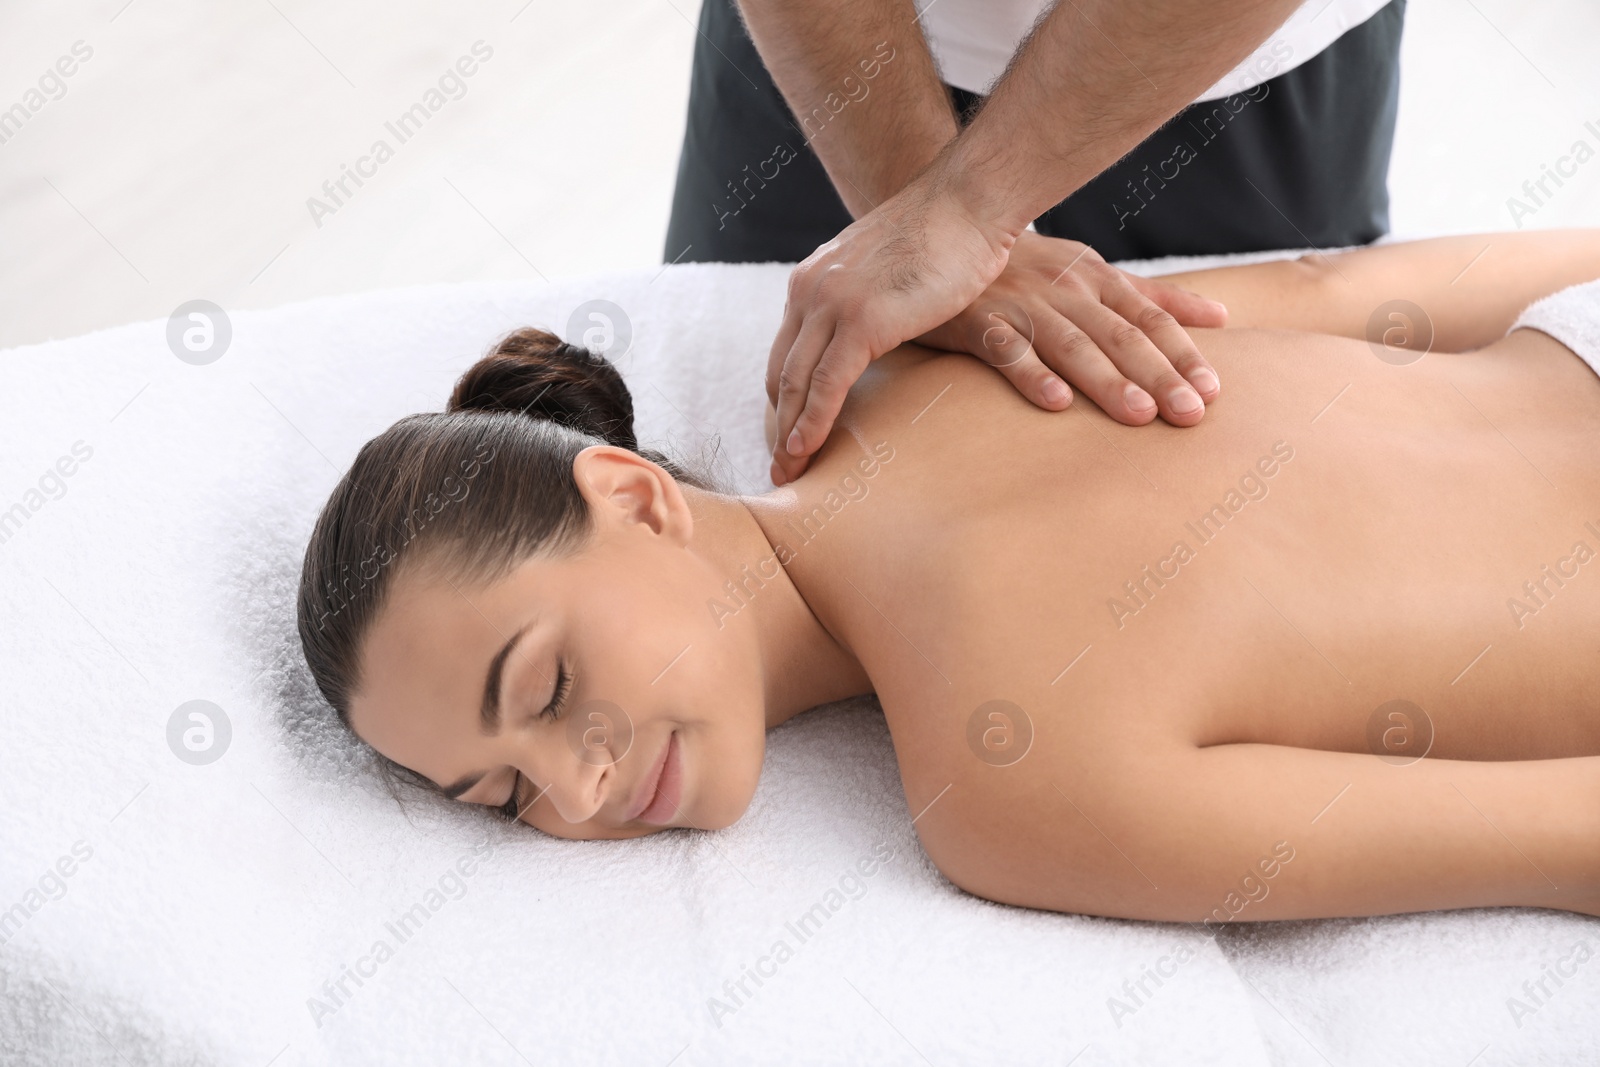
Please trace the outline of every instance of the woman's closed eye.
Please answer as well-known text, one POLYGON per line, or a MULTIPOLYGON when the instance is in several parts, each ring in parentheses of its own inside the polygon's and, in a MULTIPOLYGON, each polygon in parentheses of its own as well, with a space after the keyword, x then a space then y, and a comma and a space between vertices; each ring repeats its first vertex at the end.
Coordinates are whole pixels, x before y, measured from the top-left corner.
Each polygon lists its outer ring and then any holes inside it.
POLYGON ((564 662, 558 662, 558 673, 554 693, 551 701, 540 713, 541 719, 553 721, 559 718, 569 694, 573 679, 564 662))
MULTIPOLYGON (((572 686, 572 677, 564 663, 558 663, 558 672, 554 695, 551 701, 539 714, 540 721, 554 721, 559 720, 572 686)), ((513 820, 519 819, 522 809, 519 805, 522 784, 524 779, 520 772, 514 771, 510 793, 506 802, 497 809, 505 818, 513 820)))

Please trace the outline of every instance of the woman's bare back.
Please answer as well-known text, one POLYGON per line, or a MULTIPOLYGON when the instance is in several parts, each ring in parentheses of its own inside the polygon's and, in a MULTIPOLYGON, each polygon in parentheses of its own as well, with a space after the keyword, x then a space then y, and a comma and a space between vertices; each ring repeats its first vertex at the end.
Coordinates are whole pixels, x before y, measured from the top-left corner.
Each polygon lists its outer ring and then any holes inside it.
POLYGON ((1365 753, 1367 714, 1389 699, 1411 699, 1435 720, 1434 757, 1504 759, 1600 754, 1600 591, 1600 378, 1546 335, 1524 331, 1484 352, 1433 355, 1407 367, 1382 363, 1364 342, 1302 334, 1249 331, 1195 331, 1204 354, 1228 375, 1229 391, 1197 428, 1123 427, 1086 403, 1062 414, 1033 409, 993 371, 970 359, 908 352, 875 369, 883 396, 859 395, 845 415, 854 434, 895 449, 872 486, 872 501, 838 527, 853 559, 877 543, 898 549, 852 578, 904 635, 901 640, 873 609, 846 614, 852 646, 871 646, 880 695, 925 705, 963 673, 995 692, 960 695, 1078 706, 1141 699, 1196 745, 1245 740, 1365 753))
POLYGON ((1163 919, 1285 918, 1533 902, 1591 911, 1600 835, 1600 413, 1600 378, 1550 337, 1526 330, 1471 354, 1433 353, 1405 366, 1385 361, 1364 341, 1283 330, 1192 331, 1226 385, 1199 427, 1122 427, 1085 402, 1059 414, 1034 409, 993 370, 971 359, 906 347, 882 359, 857 385, 795 508, 814 517, 788 568, 823 623, 854 650, 874 682, 892 731, 910 808, 929 853, 951 879, 982 896, 1035 906, 1163 919))

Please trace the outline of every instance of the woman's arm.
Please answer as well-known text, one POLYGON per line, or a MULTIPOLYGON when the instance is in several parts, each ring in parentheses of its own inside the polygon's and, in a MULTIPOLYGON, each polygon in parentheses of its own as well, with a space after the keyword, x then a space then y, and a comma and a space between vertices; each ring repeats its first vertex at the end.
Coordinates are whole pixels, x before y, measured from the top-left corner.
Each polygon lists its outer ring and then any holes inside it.
POLYGON ((1313 254, 1299 259, 1165 275, 1162 279, 1224 303, 1229 309, 1229 326, 1302 330, 1365 339, 1373 312, 1389 301, 1403 299, 1422 307, 1433 323, 1435 351, 1460 352, 1481 347, 1503 337, 1519 313, 1532 301, 1574 284, 1600 278, 1600 229, 1572 229, 1456 236, 1379 245, 1326 256, 1313 254))
MULTIPOLYGON (((1401 767, 1368 754, 1253 743, 1221 743, 1202 747, 1176 745, 1140 752, 1140 760, 1065 773, 1043 797, 1059 813, 1048 833, 1019 822, 1012 812, 954 805, 933 808, 920 835, 934 863, 961 889, 1002 904, 1113 917, 1200 923, 1209 935, 1231 921, 1290 920, 1500 906, 1548 907, 1600 916, 1600 862, 1592 845, 1600 831, 1600 756, 1495 761, 1425 758, 1401 767)), ((929 802, 907 797, 913 811, 929 802)))

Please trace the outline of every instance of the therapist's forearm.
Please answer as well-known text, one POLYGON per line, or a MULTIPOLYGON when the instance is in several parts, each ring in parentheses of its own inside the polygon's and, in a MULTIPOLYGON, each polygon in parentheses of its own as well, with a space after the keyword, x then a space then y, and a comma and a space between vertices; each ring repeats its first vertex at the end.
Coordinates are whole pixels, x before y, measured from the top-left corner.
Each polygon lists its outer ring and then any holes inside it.
POLYGON ((783 0, 739 0, 740 12, 768 70, 800 125, 796 133, 811 145, 853 217, 862 216, 902 187, 955 137, 959 125, 922 33, 911 0, 813 0, 809 4, 783 0))
POLYGON ((1016 57, 973 122, 940 157, 928 174, 930 192, 951 194, 977 221, 1018 234, 1034 219, 1111 165, 1242 61, 1288 19, 1299 0, 1059 0, 1016 57))

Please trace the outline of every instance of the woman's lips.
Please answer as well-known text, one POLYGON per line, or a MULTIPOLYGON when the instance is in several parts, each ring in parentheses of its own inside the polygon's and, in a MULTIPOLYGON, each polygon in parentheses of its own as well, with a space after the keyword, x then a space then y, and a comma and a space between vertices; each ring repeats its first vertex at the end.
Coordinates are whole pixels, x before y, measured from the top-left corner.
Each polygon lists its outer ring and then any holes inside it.
POLYGON ((677 814, 682 792, 682 774, 680 746, 677 740, 677 731, 673 731, 651 770, 643 795, 634 801, 630 818, 654 825, 665 825, 677 814))

